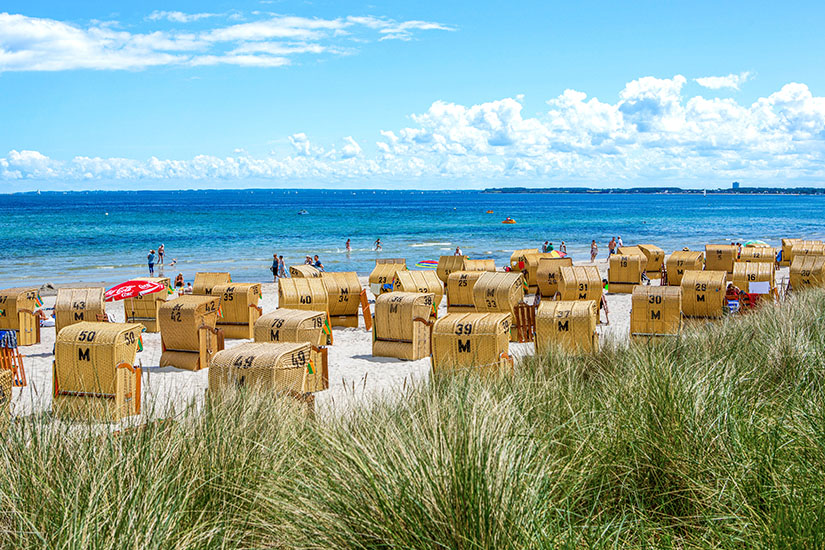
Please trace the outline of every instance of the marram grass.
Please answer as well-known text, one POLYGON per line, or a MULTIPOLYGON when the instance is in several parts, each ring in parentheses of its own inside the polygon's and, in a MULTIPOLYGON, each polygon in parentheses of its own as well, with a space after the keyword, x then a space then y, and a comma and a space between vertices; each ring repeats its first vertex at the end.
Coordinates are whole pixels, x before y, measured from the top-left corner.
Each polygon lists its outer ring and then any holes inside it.
POLYGON ((808 293, 750 315, 689 329, 683 337, 652 345, 607 345, 594 357, 568 357, 555 352, 519 363, 516 376, 484 380, 470 374, 438 377, 409 391, 410 395, 332 419, 311 420, 298 405, 240 393, 171 422, 155 422, 142 429, 103 435, 93 425, 53 423, 46 415, 20 420, 10 427, 0 457, 0 544, 12 548, 563 548, 823 548, 825 541, 825 293, 808 293))

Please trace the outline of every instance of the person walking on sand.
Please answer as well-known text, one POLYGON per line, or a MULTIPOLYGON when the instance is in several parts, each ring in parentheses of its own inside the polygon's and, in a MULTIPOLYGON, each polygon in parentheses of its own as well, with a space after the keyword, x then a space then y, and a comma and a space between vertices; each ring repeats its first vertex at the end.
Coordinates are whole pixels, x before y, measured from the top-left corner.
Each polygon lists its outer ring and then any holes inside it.
POLYGON ((347 253, 351 252, 351 240, 348 238, 345 245, 345 249, 347 253))
POLYGON ((616 241, 615 237, 612 237, 610 242, 608 244, 608 257, 616 253, 616 241))
POLYGON ((155 252, 153 248, 147 256, 148 265, 150 277, 151 276, 155 275, 154 274, 155 252))
POLYGON ((159 247, 157 252, 158 256, 158 264, 161 266, 165 265, 164 264, 164 260, 165 248, 163 242, 159 247))
POLYGON ((285 263, 283 255, 280 255, 278 259, 278 276, 281 278, 285 278, 287 277, 287 273, 285 265, 285 263))
POLYGON ((592 240, 590 249, 591 263, 595 263, 598 252, 598 247, 595 240, 592 240))
POLYGON ((279 270, 279 261, 278 256, 277 254, 273 254, 273 261, 270 270, 273 274, 274 278, 274 282, 277 282, 278 278, 279 270))
POLYGON ((382 250, 382 246, 381 239, 379 238, 377 238, 374 244, 374 249, 375 251, 379 251, 382 250))
POLYGON ((618 236, 618 238, 617 242, 618 248, 622 248, 623 246, 623 241, 621 236, 618 236))

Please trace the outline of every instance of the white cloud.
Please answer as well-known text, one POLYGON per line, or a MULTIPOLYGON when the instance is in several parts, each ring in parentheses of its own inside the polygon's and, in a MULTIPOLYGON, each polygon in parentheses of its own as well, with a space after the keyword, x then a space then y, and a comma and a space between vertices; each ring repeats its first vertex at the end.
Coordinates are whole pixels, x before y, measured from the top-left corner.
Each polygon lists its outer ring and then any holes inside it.
POLYGON ((741 85, 751 78, 751 73, 746 71, 738 74, 730 74, 726 76, 715 76, 696 78, 695 81, 701 86, 714 90, 726 88, 737 90, 739 90, 741 85))
POLYGON ((208 18, 218 17, 222 14, 210 13, 199 13, 189 14, 178 11, 161 11, 155 10, 146 19, 151 21, 166 20, 178 23, 188 23, 208 18))
MULTIPOLYGON (((452 29, 438 23, 419 21, 398 21, 373 17, 361 18, 356 17, 329 19, 276 15, 267 15, 256 21, 228 25, 223 23, 198 31, 163 30, 151 29, 143 33, 134 33, 120 30, 116 22, 94 22, 85 27, 52 19, 30 17, 18 14, 0 13, 0 71, 54 71, 84 69, 105 70, 138 70, 160 65, 195 66, 226 64, 251 67, 276 67, 289 65, 296 56, 344 55, 356 52, 354 45, 394 38, 409 40, 418 32, 452 29)), ((154 11, 146 19, 150 22, 160 21, 183 24, 217 17, 222 14, 204 13, 189 14, 173 11, 154 11)), ((227 18, 236 19, 234 13, 227 18)))
POLYGON ((354 157, 358 156, 362 153, 362 149, 352 136, 348 136, 344 138, 346 143, 342 148, 341 157, 345 159, 354 157))
POLYGON ((727 183, 733 179, 755 183, 786 184, 790 183, 821 184, 825 179, 825 97, 814 96, 805 84, 790 82, 777 91, 746 105, 731 99, 684 95, 685 77, 678 75, 668 79, 645 77, 627 83, 613 103, 589 97, 581 91, 569 90, 547 101, 548 111, 536 116, 525 116, 521 97, 507 98, 468 106, 441 101, 434 102, 426 112, 411 115, 411 126, 381 131, 372 151, 365 151, 354 136, 345 136, 340 147, 314 145, 304 132, 288 136, 293 151, 285 155, 272 154, 258 159, 240 150, 227 157, 202 155, 189 159, 137 159, 78 157, 63 162, 34 151, 12 151, 0 160, 0 178, 8 180, 120 180, 163 179, 232 181, 255 178, 287 183, 310 179, 321 181, 384 182, 426 178, 430 181, 474 182, 478 185, 506 184, 510 181, 543 185, 587 184, 597 186, 637 183, 727 183))
POLYGON ((410 41, 413 37, 413 31, 426 30, 455 31, 454 27, 433 22, 414 20, 399 22, 389 19, 370 16, 363 17, 348 17, 347 21, 354 24, 363 25, 369 28, 376 30, 382 35, 380 40, 389 40, 393 39, 397 40, 410 41))

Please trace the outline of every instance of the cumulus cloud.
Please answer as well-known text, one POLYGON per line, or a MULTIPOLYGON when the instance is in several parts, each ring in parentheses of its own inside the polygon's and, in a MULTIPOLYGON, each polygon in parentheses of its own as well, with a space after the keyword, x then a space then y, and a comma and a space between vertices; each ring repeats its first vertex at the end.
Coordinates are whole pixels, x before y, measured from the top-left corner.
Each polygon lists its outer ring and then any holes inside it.
POLYGON ((695 81, 701 86, 714 90, 727 88, 737 90, 739 90, 741 85, 751 78, 751 73, 746 71, 738 74, 730 74, 726 76, 713 76, 696 78, 695 81))
MULTIPOLYGON (((356 52, 356 45, 390 39, 410 40, 417 32, 453 29, 438 23, 414 20, 404 21, 371 17, 351 17, 330 19, 258 14, 259 20, 233 24, 221 23, 199 31, 151 29, 139 34, 122 30, 117 22, 94 22, 86 26, 51 19, 30 17, 19 14, 0 13, 0 71, 54 71, 83 69, 106 70, 138 70, 160 65, 193 66, 228 64, 251 67, 276 67, 289 65, 296 56, 342 55, 356 52)), ((187 14, 175 11, 156 11, 147 16, 146 21, 183 24, 216 18, 222 14, 206 13, 187 14)), ((234 20, 236 13, 227 17, 234 20)))
POLYGON ((119 180, 164 179, 233 181, 254 178, 293 183, 305 178, 326 181, 403 181, 426 178, 430 181, 500 183, 509 182, 563 185, 572 182, 597 186, 636 183, 728 182, 732 180, 781 184, 793 182, 820 183, 825 179, 825 97, 814 96, 804 83, 792 83, 747 105, 728 98, 684 95, 685 76, 677 75, 671 78, 642 77, 627 83, 613 103, 570 89, 547 101, 547 110, 536 116, 525 116, 522 97, 504 98, 474 105, 435 101, 426 112, 411 115, 411 126, 380 131, 372 151, 365 151, 353 135, 344 137, 338 146, 316 146, 304 132, 288 136, 291 152, 257 158, 241 151, 226 157, 202 155, 189 159, 150 158, 145 160, 80 156, 69 160, 56 160, 36 151, 11 151, 0 159, 0 178, 8 180, 119 180))

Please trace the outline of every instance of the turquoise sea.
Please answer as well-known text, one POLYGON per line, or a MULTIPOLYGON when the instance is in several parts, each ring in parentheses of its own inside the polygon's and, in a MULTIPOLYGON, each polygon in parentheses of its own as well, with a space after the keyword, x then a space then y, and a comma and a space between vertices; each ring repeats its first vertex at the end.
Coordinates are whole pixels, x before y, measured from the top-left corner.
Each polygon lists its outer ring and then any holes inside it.
POLYGON ((353 270, 366 275, 379 257, 405 257, 410 267, 417 262, 452 253, 457 245, 473 258, 494 258, 499 266, 507 263, 512 249, 539 247, 546 239, 558 246, 563 239, 573 259, 589 259, 589 240, 596 239, 603 259, 611 236, 622 235, 625 244, 654 243, 669 252, 686 246, 700 249, 707 243, 761 239, 777 246, 783 237, 825 238, 825 196, 613 194, 489 194, 475 192, 264 190, 204 191, 90 192, 0 195, 0 286, 37 285, 47 282, 116 282, 147 273, 146 256, 150 248, 165 244, 167 264, 175 257, 176 268, 165 268, 167 277, 182 272, 186 280, 192 280, 197 270, 230 271, 237 281, 271 281, 269 267, 273 253, 283 254, 288 265, 302 262, 306 254, 318 254, 328 270, 353 270), (380 237, 384 245, 381 252, 372 251, 372 243, 380 237), (353 252, 345 253, 345 239, 352 239, 353 252), (515 225, 500 224, 508 216, 518 221, 515 225), (298 215, 303 208, 310 214, 298 215))

